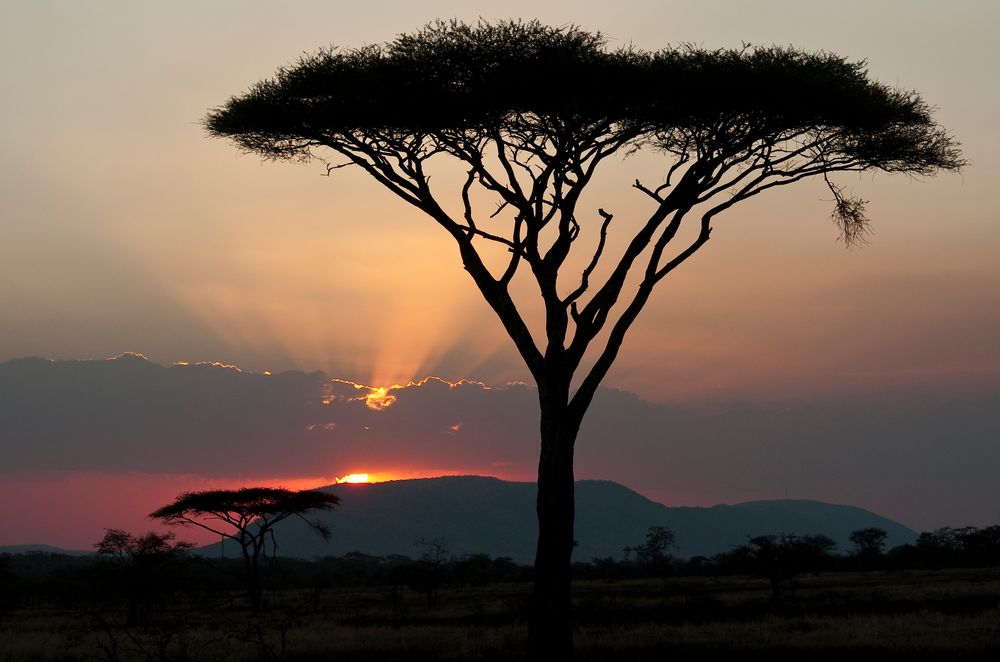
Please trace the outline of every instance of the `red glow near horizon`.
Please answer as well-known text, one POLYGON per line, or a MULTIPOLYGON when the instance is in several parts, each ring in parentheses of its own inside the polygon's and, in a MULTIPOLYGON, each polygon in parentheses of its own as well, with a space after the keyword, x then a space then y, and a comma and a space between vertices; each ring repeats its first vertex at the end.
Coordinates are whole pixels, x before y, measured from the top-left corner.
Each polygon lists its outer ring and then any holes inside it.
POLYGON ((12 512, 13 518, 0 532, 0 545, 45 544, 73 550, 90 551, 108 528, 119 528, 138 535, 148 531, 173 531, 178 539, 200 544, 214 543, 218 538, 193 527, 167 527, 147 516, 150 512, 172 501, 183 492, 239 488, 252 485, 300 490, 316 489, 339 483, 359 485, 390 481, 454 475, 483 474, 482 470, 395 469, 387 471, 352 472, 342 476, 214 478, 194 475, 152 474, 133 472, 57 472, 29 475, 0 481, 0 502, 20 504, 12 512))

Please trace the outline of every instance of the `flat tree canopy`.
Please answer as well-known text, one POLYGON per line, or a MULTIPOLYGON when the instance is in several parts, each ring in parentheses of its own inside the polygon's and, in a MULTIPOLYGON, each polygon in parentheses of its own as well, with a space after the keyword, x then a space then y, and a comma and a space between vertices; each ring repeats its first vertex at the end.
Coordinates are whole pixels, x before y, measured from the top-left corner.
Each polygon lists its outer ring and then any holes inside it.
POLYGON ((212 490, 181 493, 175 501, 154 511, 149 517, 163 520, 169 524, 192 524, 227 537, 233 537, 234 531, 223 531, 203 520, 222 522, 234 527, 237 537, 239 532, 247 531, 252 524, 258 529, 264 527, 270 528, 278 522, 293 516, 301 517, 305 514, 314 511, 330 511, 339 501, 339 496, 317 491, 294 491, 282 488, 258 487, 249 487, 235 490, 212 490))
POLYGON ((574 28, 551 28, 534 22, 471 26, 441 22, 385 45, 343 50, 329 48, 305 57, 208 115, 209 132, 232 138, 247 149, 278 157, 301 156, 312 146, 376 131, 406 135, 458 130, 483 131, 494 129, 518 113, 577 124, 615 122, 659 146, 675 148, 685 135, 721 133, 715 140, 740 138, 733 147, 750 147, 754 141, 792 136, 803 130, 841 134, 828 148, 867 167, 911 172, 916 165, 929 173, 954 164, 957 154, 947 134, 933 121, 928 106, 914 93, 904 92, 868 79, 865 62, 850 62, 835 54, 780 47, 707 50, 689 45, 650 53, 631 48, 607 52, 603 35, 574 28))
POLYGON ((679 158, 708 158, 717 169, 737 167, 744 177, 730 184, 745 195, 760 188, 762 176, 774 186, 825 172, 872 169, 928 175, 963 165, 955 142, 933 119, 930 108, 918 95, 868 79, 865 62, 852 62, 832 53, 803 51, 788 47, 750 47, 709 50, 690 45, 649 52, 628 47, 608 52, 603 35, 574 28, 552 28, 535 22, 468 25, 440 22, 384 45, 343 50, 330 48, 305 57, 209 114, 206 124, 211 134, 230 138, 246 149, 272 158, 308 158, 317 145, 345 151, 403 151, 426 157, 442 151, 466 160, 482 140, 509 143, 539 157, 562 144, 603 136, 603 147, 630 145, 656 147, 679 158))

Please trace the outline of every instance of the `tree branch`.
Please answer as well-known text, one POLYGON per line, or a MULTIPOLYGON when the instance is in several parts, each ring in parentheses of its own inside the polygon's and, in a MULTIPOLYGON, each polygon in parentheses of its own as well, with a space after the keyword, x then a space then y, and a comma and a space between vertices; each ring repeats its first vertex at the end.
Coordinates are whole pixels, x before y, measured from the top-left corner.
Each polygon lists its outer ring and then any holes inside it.
POLYGON ((572 398, 569 407, 581 417, 590 404, 597 388, 606 376, 618 354, 627 332, 646 303, 656 284, 668 273, 691 257, 709 239, 711 232, 711 221, 713 214, 702 215, 701 230, 697 238, 682 252, 661 269, 653 274, 652 278, 647 276, 640 284, 635 295, 612 328, 604 349, 572 398))
POLYGON ((602 208, 597 211, 603 219, 600 231, 600 235, 598 245, 590 262, 584 270, 581 276, 581 283, 579 287, 571 293, 564 299, 563 304, 571 306, 572 315, 575 321, 579 322, 579 315, 576 309, 576 300, 585 293, 589 286, 589 279, 599 262, 604 250, 606 242, 608 228, 614 216, 602 208))

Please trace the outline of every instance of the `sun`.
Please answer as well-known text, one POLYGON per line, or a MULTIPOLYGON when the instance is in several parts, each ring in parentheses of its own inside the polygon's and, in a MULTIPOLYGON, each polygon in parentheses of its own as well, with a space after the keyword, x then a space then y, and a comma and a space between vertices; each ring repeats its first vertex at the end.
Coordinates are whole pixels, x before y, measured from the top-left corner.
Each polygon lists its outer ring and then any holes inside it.
POLYGON ((352 473, 336 479, 336 483, 366 483, 370 482, 368 473, 352 473))

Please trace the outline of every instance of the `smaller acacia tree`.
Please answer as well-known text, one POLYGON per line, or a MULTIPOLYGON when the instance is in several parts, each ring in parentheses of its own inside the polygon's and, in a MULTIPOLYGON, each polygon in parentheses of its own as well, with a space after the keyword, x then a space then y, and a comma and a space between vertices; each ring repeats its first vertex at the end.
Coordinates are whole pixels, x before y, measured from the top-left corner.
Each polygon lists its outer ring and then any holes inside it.
POLYGON ((340 502, 338 496, 318 491, 292 491, 284 488, 248 487, 235 490, 213 490, 183 493, 172 503, 153 512, 150 516, 171 525, 193 525, 234 541, 239 545, 245 564, 247 588, 253 615, 261 612, 262 604, 261 559, 267 559, 267 544, 270 539, 272 559, 278 551, 273 527, 289 517, 297 517, 324 538, 330 538, 330 529, 318 519, 308 519, 306 514, 317 511, 329 511, 340 502))

